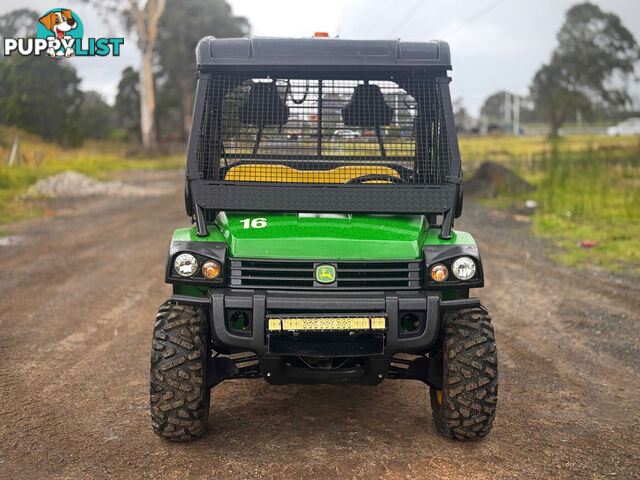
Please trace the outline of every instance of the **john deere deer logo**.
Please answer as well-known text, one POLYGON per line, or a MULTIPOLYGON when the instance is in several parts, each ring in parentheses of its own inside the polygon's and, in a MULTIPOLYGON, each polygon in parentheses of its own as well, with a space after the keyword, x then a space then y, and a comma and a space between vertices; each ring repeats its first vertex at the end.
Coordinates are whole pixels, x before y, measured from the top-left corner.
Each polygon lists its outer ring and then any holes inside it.
POLYGON ((328 265, 321 265, 316 268, 316 278, 317 282, 327 284, 331 283, 335 281, 336 275, 335 267, 328 265))

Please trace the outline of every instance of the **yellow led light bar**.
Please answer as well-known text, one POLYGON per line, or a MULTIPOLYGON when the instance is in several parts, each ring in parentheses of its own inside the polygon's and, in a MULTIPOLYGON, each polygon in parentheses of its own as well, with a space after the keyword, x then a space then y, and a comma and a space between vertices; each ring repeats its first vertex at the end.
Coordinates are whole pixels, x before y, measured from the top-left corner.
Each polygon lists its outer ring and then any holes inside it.
POLYGON ((351 331, 362 330, 382 330, 386 328, 386 319, 383 317, 286 317, 282 318, 268 318, 268 331, 324 331, 322 330, 335 331, 346 330, 351 331))
POLYGON ((279 318, 269 318, 268 321, 268 327, 269 331, 277 331, 281 330, 281 322, 279 318))
POLYGON ((372 317, 371 320, 371 329, 378 330, 385 329, 386 327, 386 319, 383 317, 372 317))

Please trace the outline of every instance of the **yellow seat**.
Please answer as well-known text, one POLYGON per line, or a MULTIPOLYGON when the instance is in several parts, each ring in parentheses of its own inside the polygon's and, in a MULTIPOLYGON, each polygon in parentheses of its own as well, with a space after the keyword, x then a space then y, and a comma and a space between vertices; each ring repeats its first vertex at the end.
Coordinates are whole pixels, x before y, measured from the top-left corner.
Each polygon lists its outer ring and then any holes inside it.
MULTIPOLYGON (((328 170, 299 170, 284 165, 274 164, 240 164, 230 168, 225 176, 225 180, 232 181, 273 182, 318 183, 346 183, 353 179, 368 175, 385 175, 400 178, 398 171, 385 166, 355 165, 343 166, 328 170)), ((385 180, 372 180, 364 183, 392 183, 385 180)))

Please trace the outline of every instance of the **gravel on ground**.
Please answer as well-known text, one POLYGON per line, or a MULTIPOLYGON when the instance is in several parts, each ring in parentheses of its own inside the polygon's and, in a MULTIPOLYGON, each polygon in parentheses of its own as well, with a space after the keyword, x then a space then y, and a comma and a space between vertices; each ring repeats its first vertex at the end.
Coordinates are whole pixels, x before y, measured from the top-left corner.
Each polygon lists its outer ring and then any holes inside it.
POLYGON ((67 198, 82 197, 98 195, 133 197, 158 196, 166 194, 167 190, 166 185, 159 185, 153 186, 128 184, 121 181, 99 181, 80 173, 73 171, 65 171, 58 174, 47 177, 39 180, 29 188, 28 195, 33 196, 40 195, 53 198, 67 198))

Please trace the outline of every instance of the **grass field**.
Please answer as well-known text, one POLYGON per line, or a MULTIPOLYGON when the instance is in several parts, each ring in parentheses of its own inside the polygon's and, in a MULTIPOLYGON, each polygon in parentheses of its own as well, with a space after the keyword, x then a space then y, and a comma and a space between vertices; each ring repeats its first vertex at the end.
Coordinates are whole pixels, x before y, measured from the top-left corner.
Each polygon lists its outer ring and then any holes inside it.
POLYGON ((555 150, 565 152, 581 152, 593 150, 605 150, 632 149, 640 147, 640 138, 632 136, 613 137, 596 135, 576 135, 561 137, 553 141, 545 136, 517 137, 509 136, 492 135, 488 136, 460 136, 459 141, 463 165, 466 170, 473 170, 483 161, 506 162, 517 162, 526 166, 540 159, 541 155, 549 155, 555 150))
POLYGON ((553 142, 534 137, 499 139, 493 145, 490 139, 461 139, 463 162, 471 171, 486 159, 503 163, 536 187, 536 192, 523 196, 505 196, 484 201, 489 205, 505 207, 523 204, 528 198, 537 201, 538 206, 532 218, 532 229, 536 234, 550 239, 558 247, 549 253, 556 260, 579 268, 597 265, 609 270, 640 273, 640 163, 640 139, 636 137, 570 137, 553 142), (580 242, 595 242, 595 246, 588 248, 580 246, 580 242))
POLYGON ((168 169, 184 167, 184 155, 170 155, 153 158, 126 158, 127 145, 110 142, 87 142, 80 148, 67 148, 44 141, 38 137, 10 127, 0 126, 0 224, 6 223, 20 219, 38 216, 42 214, 37 202, 27 201, 23 197, 29 187, 39 179, 67 170, 73 170, 100 179, 107 179, 111 172, 135 169, 168 169), (18 159, 12 166, 7 165, 15 137, 19 138, 18 159))

